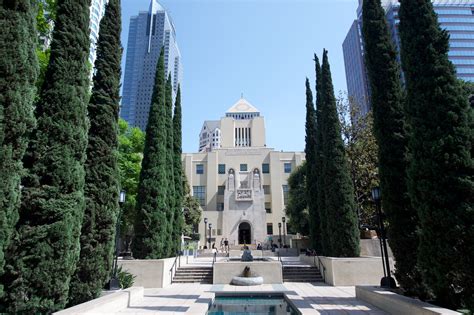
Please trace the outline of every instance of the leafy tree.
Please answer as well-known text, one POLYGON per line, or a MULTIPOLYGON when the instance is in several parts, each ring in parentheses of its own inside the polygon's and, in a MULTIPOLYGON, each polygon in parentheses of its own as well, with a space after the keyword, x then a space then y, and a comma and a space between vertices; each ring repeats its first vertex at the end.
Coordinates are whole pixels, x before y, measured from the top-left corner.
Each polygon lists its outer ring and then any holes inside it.
POLYGON ((175 254, 181 242, 181 231, 177 234, 175 223, 175 219, 177 211, 181 211, 181 206, 178 202, 175 191, 174 168, 174 146, 173 135, 174 131, 173 126, 173 111, 172 88, 172 79, 170 73, 166 82, 165 107, 165 128, 167 137, 166 138, 166 147, 167 183, 168 189, 166 197, 167 197, 167 209, 168 231, 166 235, 166 240, 164 247, 165 257, 170 257, 175 254))
MULTIPOLYGON (((306 171, 305 178, 309 179, 304 187, 305 187, 307 196, 303 199, 307 204, 309 222, 306 222, 307 226, 309 223, 309 234, 305 229, 304 235, 310 235, 311 243, 312 247, 320 254, 322 246, 321 243, 320 216, 317 201, 317 183, 316 146, 317 148, 316 139, 316 111, 314 107, 312 93, 308 79, 306 79, 306 124, 305 122, 306 136, 305 140, 306 144, 305 149, 307 165, 304 169, 306 171)), ((304 227, 295 222, 298 220, 294 218, 295 225, 291 227, 297 231, 304 227)), ((294 223, 288 223, 291 225, 294 223)))
POLYGON ((458 81, 461 86, 462 90, 464 94, 467 99, 472 95, 474 95, 474 82, 466 81, 459 79, 458 81))
POLYGON ((87 108, 89 85, 87 61, 89 50, 89 13, 90 0, 78 0, 74 1, 58 1, 57 19, 52 41, 50 61, 36 108, 37 127, 33 132, 24 162, 29 171, 23 182, 22 201, 17 229, 18 234, 7 255, 8 272, 5 282, 9 284, 7 301, 8 311, 12 313, 48 313, 64 308, 67 302, 70 280, 79 257, 79 239, 85 204, 84 195, 84 166, 87 143, 87 108))
MULTIPOLYGON (((182 118, 181 99, 181 89, 178 85, 173 117, 173 157, 174 177, 174 181, 176 205, 174 215, 174 222, 173 239, 180 241, 183 230, 184 221, 182 209, 183 207, 183 199, 184 187, 182 182, 183 174, 183 170, 181 158, 182 152, 182 129, 181 122, 182 118)), ((176 241, 174 250, 176 251, 180 250, 180 242, 176 241)))
POLYGON ((403 105, 403 95, 396 49, 391 38, 385 17, 385 13, 379 1, 373 0, 365 0, 363 10, 363 33, 366 52, 365 56, 371 90, 371 104, 373 108, 374 120, 374 129, 379 147, 379 163, 382 197, 382 205, 389 224, 388 235, 396 263, 396 276, 400 284, 408 294, 423 294, 423 289, 420 272, 416 264, 418 252, 418 236, 416 232, 419 220, 416 211, 412 206, 407 192, 406 173, 408 163, 406 158, 407 148, 407 138, 403 105))
POLYGON ((360 249, 359 244, 359 232, 357 224, 357 218, 354 200, 354 193, 348 167, 341 135, 341 129, 336 107, 336 103, 328 58, 326 49, 324 50, 321 71, 321 87, 322 101, 324 105, 321 110, 322 121, 322 125, 317 124, 322 133, 322 153, 324 157, 322 175, 324 178, 324 187, 326 211, 327 229, 330 245, 330 251, 324 255, 339 257, 355 257, 359 256, 360 249))
POLYGON ((307 178, 308 170, 307 172, 308 162, 305 162, 294 170, 290 175, 288 179, 289 191, 289 197, 285 212, 289 220, 288 224, 290 229, 303 235, 310 235, 310 217, 309 208, 307 200, 307 184, 308 186, 307 178))
MULTIPOLYGON (((29 1, 18 0, 16 1, 3 1, 0 7, 0 26, 2 31, 0 35, 0 99, 0 278, 3 273, 5 261, 5 253, 11 240, 15 225, 18 219, 18 213, 20 202, 20 180, 24 170, 21 162, 28 143, 28 131, 34 126, 33 103, 35 92, 35 83, 38 73, 38 65, 35 53, 35 34, 34 11, 29 1)), ((0 299, 3 294, 3 287, 0 281, 0 299)))
POLYGON ((145 134, 139 127, 130 127, 125 120, 119 118, 119 150, 118 161, 120 177, 120 187, 126 191, 126 200, 122 207, 122 214, 120 217, 121 223, 121 233, 122 247, 127 251, 131 250, 130 246, 134 235, 134 230, 136 199, 138 191, 138 185, 144 148, 145 134))
POLYGON ((183 233, 187 236, 191 236, 197 232, 195 228, 199 223, 201 219, 202 212, 199 201, 190 194, 190 188, 187 180, 185 175, 183 174, 183 185, 184 191, 183 189, 184 197, 183 201, 184 217, 184 222, 183 233))
POLYGON ((378 147, 373 132, 373 120, 371 111, 367 115, 362 115, 359 105, 352 99, 347 99, 344 95, 340 94, 337 100, 337 106, 341 128, 341 132, 344 144, 354 190, 355 203, 358 211, 359 225, 374 226, 377 224, 374 202, 371 198, 371 191, 373 187, 378 186, 379 182, 378 173, 378 147))
POLYGON ((168 193, 169 177, 167 172, 169 168, 167 149, 167 111, 165 103, 166 85, 164 61, 164 51, 162 48, 158 61, 154 87, 146 131, 144 153, 139 181, 135 222, 134 226, 135 236, 132 246, 133 253, 135 258, 160 259, 168 256, 169 234, 168 193))
POLYGON ((38 8, 36 18, 36 26, 38 34, 37 43, 36 53, 39 63, 40 67, 39 76, 37 82, 37 87, 40 89, 44 80, 48 63, 49 63, 50 53, 51 52, 50 48, 44 44, 51 38, 57 11, 57 0, 33 0, 38 8))
POLYGON ((419 234, 418 263, 423 275, 423 280, 441 305, 452 307, 463 305, 470 309, 474 309, 474 274, 473 270, 474 252, 474 217, 473 213, 474 195, 472 147, 473 140, 473 109, 468 102, 457 80, 454 67, 448 58, 449 38, 447 31, 441 29, 431 1, 427 0, 401 0, 400 17, 401 59, 406 81, 407 98, 406 113, 410 130, 408 148, 409 146, 408 191, 414 208, 419 212, 419 234))
POLYGON ((110 0, 106 6, 104 17, 101 19, 95 66, 96 72, 93 78, 92 94, 88 108, 88 114, 90 121, 87 152, 85 186, 86 205, 80 240, 81 246, 80 259, 70 285, 70 292, 69 305, 76 305, 98 297, 102 289, 109 278, 112 266, 116 225, 119 208, 118 201, 120 186, 117 156, 118 142, 118 117, 120 98, 121 55, 122 51, 120 40, 121 24, 116 22, 121 20, 121 9, 120 0, 110 0))

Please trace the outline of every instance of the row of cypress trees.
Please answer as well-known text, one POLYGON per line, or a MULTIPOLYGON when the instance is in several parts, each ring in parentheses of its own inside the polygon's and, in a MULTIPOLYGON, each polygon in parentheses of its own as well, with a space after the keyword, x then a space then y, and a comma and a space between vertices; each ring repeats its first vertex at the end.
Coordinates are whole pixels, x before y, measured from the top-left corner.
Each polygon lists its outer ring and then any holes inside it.
POLYGON ((182 177, 181 156, 181 122, 180 87, 178 87, 173 116, 171 74, 166 80, 164 60, 164 50, 162 49, 158 60, 151 105, 147 124, 144 153, 138 187, 137 203, 136 207, 135 236, 132 246, 133 253, 135 258, 157 259, 171 257, 180 249, 183 220, 181 208, 184 190, 182 177))
POLYGON ((379 0, 363 0, 363 32, 366 54, 366 63, 372 92, 371 101, 374 112, 374 128, 379 147, 379 165, 382 193, 382 201, 389 225, 390 244, 396 260, 396 276, 400 284, 407 293, 436 299, 440 304, 449 307, 463 306, 474 310, 474 272, 472 266, 474 259, 474 219, 472 207, 474 192, 472 149, 473 137, 473 110, 457 81, 454 67, 448 59, 449 39, 447 32, 440 27, 430 0, 401 0, 399 14, 400 20, 401 58, 406 90, 402 89, 401 72, 396 60, 397 54, 389 34, 384 13, 379 0))
MULTIPOLYGON (((0 26, 3 31, 0 34, 0 95, 0 278, 3 274, 5 266, 5 255, 14 233, 15 225, 18 219, 18 209, 20 201, 20 185, 21 177, 25 172, 21 161, 25 152, 28 142, 28 132, 34 127, 33 102, 36 93, 35 84, 38 75, 39 67, 35 52, 36 43, 35 18, 34 11, 29 0, 19 0, 17 1, 3 1, 0 10, 0 26)), ((0 299, 4 293, 4 287, 0 281, 0 299)))
POLYGON ((89 38, 89 26, 90 0, 58 0, 57 15, 51 48, 51 56, 34 110, 37 125, 32 129, 34 86, 38 69, 35 53, 34 8, 29 0, 7 0, 2 2, 0 12, 5 29, 0 38, 2 55, 0 84, 2 97, 0 105, 1 121, 0 129, 2 150, 0 177, 8 185, 1 185, 0 221, 1 225, 0 281, 4 286, 0 309, 12 313, 49 313, 98 296, 110 273, 115 225, 118 210, 117 129, 119 97, 121 49, 120 38, 120 0, 109 0, 100 28, 94 84, 91 97, 88 60, 90 43, 89 38), (21 192, 21 206, 17 203, 21 192))
POLYGON ((307 110, 306 123, 306 146, 305 151, 307 155, 307 185, 308 203, 310 214, 310 230, 314 247, 323 255, 338 257, 358 257, 360 252, 359 241, 359 234, 353 188, 345 155, 340 123, 338 116, 330 67, 328 57, 328 52, 324 49, 322 66, 319 63, 319 59, 315 55, 316 83, 316 109, 314 109, 312 94, 308 79, 306 82, 306 106, 307 110))

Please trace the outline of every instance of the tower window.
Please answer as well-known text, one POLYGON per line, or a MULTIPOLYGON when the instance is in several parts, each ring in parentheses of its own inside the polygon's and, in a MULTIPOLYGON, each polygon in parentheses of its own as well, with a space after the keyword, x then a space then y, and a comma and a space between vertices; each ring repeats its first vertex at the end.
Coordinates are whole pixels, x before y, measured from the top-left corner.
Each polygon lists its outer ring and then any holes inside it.
POLYGON ((197 164, 196 167, 196 174, 203 174, 204 172, 204 165, 202 164, 197 164))
POLYGON ((242 172, 246 172, 248 169, 247 164, 240 164, 240 171, 242 172))
POLYGON ((226 165, 224 164, 219 164, 218 167, 218 174, 225 174, 225 169, 226 165))

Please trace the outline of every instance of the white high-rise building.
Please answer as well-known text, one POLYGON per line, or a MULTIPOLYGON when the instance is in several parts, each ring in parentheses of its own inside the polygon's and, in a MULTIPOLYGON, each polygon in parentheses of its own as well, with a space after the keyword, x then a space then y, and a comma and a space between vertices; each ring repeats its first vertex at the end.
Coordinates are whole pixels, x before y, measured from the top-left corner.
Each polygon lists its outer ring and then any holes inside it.
POLYGON ((92 0, 90 8, 90 38, 91 44, 90 48, 89 61, 93 67, 96 59, 96 55, 97 43, 99 35, 100 22, 105 13, 105 7, 109 0, 92 0))
POLYGON ((230 245, 261 243, 266 248, 272 242, 277 245, 289 245, 291 231, 287 231, 286 224, 282 219, 285 215, 285 209, 288 199, 289 190, 287 181, 291 172, 305 160, 305 154, 301 152, 289 152, 277 151, 266 146, 264 118, 256 108, 246 100, 241 97, 226 113, 220 120, 205 121, 200 133, 199 153, 186 153, 182 155, 183 167, 194 197, 198 200, 203 210, 202 219, 198 227, 202 247, 209 238, 218 246, 221 240, 227 238, 230 245), (281 232, 283 242, 279 242, 281 232), (211 227, 209 236, 209 223, 211 227))
POLYGON ((131 16, 128 39, 122 96, 121 117, 127 121, 130 125, 138 127, 145 131, 148 120, 148 114, 152 96, 157 63, 162 47, 164 48, 165 66, 165 71, 166 75, 171 74, 173 89, 173 98, 176 94, 182 76, 181 57, 176 38, 176 34, 175 27, 170 17, 163 7, 155 0, 151 0, 149 10, 141 12, 136 16, 131 16))

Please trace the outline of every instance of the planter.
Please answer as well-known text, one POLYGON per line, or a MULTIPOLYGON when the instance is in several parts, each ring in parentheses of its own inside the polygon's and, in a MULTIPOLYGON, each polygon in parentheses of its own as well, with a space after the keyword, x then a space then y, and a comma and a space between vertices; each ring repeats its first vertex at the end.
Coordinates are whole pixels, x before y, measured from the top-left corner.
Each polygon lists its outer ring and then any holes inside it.
POLYGON ((250 286, 259 285, 263 284, 263 278, 261 277, 233 277, 231 284, 241 286, 250 286))

